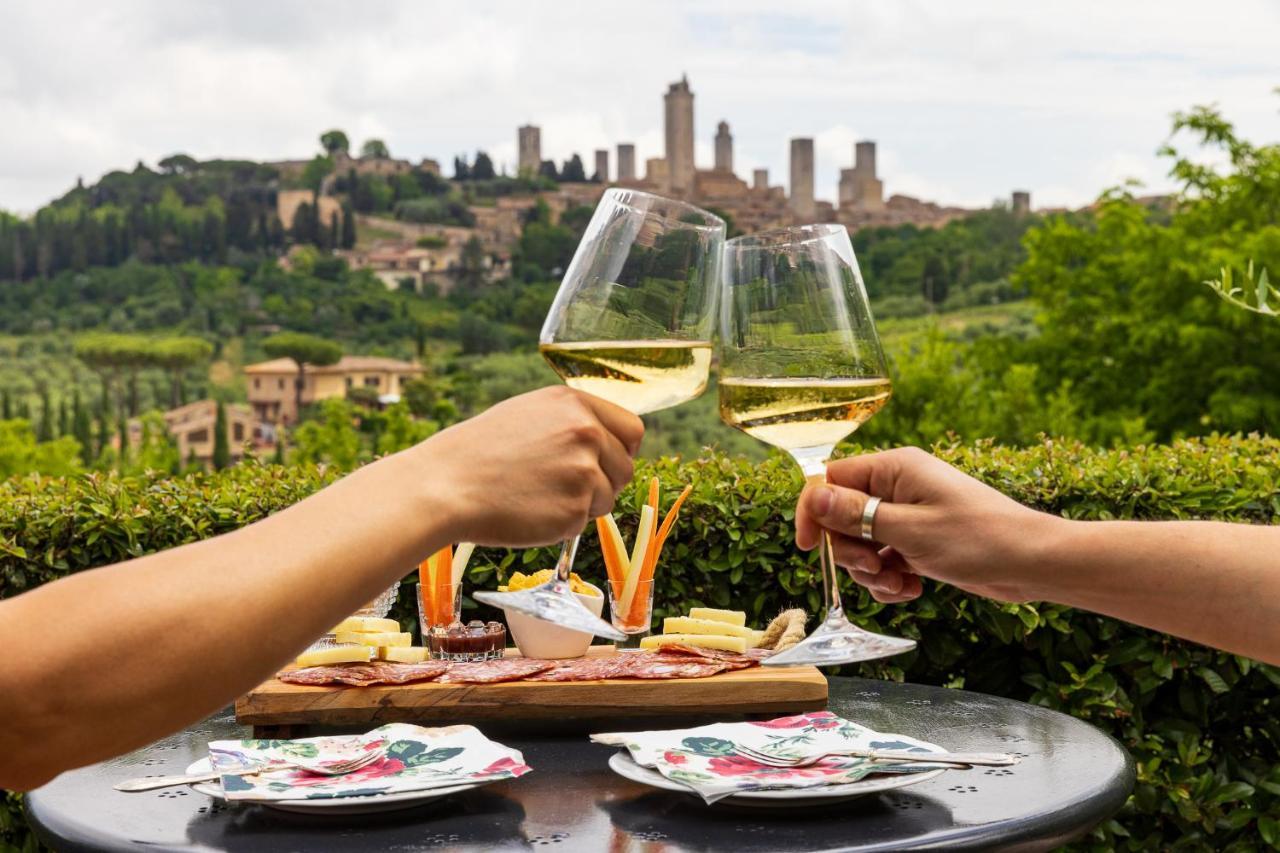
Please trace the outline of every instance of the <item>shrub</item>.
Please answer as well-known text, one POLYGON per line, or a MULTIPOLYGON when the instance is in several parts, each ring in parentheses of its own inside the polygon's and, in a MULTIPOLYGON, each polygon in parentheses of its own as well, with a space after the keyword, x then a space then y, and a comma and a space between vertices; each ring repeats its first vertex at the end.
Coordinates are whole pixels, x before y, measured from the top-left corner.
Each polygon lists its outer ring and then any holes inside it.
MULTIPOLYGON (((848 668, 848 673, 953 686, 1022 699, 1071 714, 1114 734, 1136 758, 1138 778, 1133 796, 1120 814, 1100 827, 1080 847, 1098 849, 1252 849, 1258 836, 1274 844, 1280 815, 1280 715, 1276 711, 1280 670, 1055 604, 997 604, 930 584, 921 600, 905 606, 882 606, 852 588, 846 591, 846 608, 867 627, 917 638, 920 649, 910 655, 848 668)), ((225 472, 172 480, 91 475, 61 480, 33 477, 0 483, 0 595, 10 595, 62 575, 232 530, 286 506, 332 480, 336 474, 310 465, 291 469, 243 465, 225 472)), ((1280 513, 1280 440, 1211 437, 1165 445, 1106 451, 1048 441, 1021 450, 983 444, 938 448, 939 455, 1025 503, 1073 518, 1212 518, 1268 524, 1280 513)), ((797 600, 813 611, 819 606, 815 557, 795 551, 790 523, 800 479, 790 461, 777 456, 757 465, 739 458, 710 454, 694 460, 663 459, 639 464, 635 484, 620 498, 618 517, 630 535, 646 478, 655 473, 663 482, 664 506, 685 482, 695 486, 664 556, 654 620, 699 605, 744 607, 756 623, 797 600)), ((469 572, 471 584, 490 589, 518 568, 551 566, 555 552, 550 548, 520 552, 480 551, 469 572)), ((593 534, 580 552, 578 569, 588 577, 604 575, 593 534)), ((9 820, 16 842, 22 817, 0 812, 0 832, 9 820)), ((407 586, 395 614, 412 625, 407 586)))

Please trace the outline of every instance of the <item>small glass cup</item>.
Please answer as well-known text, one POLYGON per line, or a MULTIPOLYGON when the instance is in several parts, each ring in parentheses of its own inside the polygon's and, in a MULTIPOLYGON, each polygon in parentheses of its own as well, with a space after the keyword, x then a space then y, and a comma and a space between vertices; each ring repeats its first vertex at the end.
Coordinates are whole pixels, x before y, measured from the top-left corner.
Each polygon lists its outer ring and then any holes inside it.
POLYGON ((440 628, 447 629, 451 624, 460 623, 462 585, 458 584, 455 588, 451 582, 445 586, 446 594, 452 595, 452 606, 448 621, 433 619, 426 606, 424 601, 422 585, 418 585, 417 593, 420 630, 424 646, 429 645, 428 640, 432 633, 433 629, 440 628))
POLYGON ((629 614, 620 613, 620 603, 624 590, 624 584, 612 581, 608 582, 611 625, 626 635, 625 640, 615 642, 615 649, 622 651, 631 651, 640 649, 640 641, 651 633, 654 588, 654 578, 638 582, 629 614))
MULTIPOLYGON (((400 583, 397 581, 373 600, 352 614, 353 616, 364 617, 385 618, 391 610, 398 596, 400 583)), ((353 645, 337 643, 335 633, 327 632, 310 645, 306 651, 314 651, 344 645, 353 645)))

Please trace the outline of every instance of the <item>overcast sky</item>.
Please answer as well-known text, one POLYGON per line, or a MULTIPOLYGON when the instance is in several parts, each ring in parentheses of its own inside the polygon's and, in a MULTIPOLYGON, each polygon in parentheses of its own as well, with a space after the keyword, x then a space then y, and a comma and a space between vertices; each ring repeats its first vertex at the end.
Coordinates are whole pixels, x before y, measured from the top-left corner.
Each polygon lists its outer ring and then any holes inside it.
POLYGON ((592 149, 632 140, 640 158, 662 155, 662 92, 685 71, 694 89, 698 166, 709 167, 716 121, 730 121, 738 172, 767 166, 774 183, 786 183, 789 136, 816 138, 818 198, 834 199, 839 168, 851 166, 854 140, 876 139, 885 190, 953 204, 984 205, 1018 187, 1032 190, 1034 205, 1080 205, 1129 176, 1163 189, 1165 166, 1155 155, 1175 110, 1215 101, 1246 135, 1260 142, 1279 139, 1280 3, 1275 0, 1205 0, 1018 2, 860 2, 636 0, 632 2, 328 2, 324 0, 226 2, 9 0, 0 14, 0 206, 28 213, 76 182, 172 153, 264 159, 310 156, 323 129, 343 127, 356 145, 369 136, 382 137, 396 156, 437 158, 448 166, 455 154, 486 148, 499 164, 514 162, 516 127, 525 122, 541 125, 544 157, 565 158, 577 150, 589 165, 592 149))

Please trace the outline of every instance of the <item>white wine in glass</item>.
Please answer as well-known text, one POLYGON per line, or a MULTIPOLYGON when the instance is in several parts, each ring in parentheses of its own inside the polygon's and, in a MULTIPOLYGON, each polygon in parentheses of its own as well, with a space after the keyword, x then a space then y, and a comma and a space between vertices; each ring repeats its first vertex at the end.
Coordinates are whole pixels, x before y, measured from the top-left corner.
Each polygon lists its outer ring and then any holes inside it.
MULTIPOLYGON (((540 353, 568 385, 641 415, 692 400, 705 390, 709 375, 726 224, 716 216, 691 205, 634 190, 615 188, 605 191, 570 264, 540 334, 540 353)), ((591 613, 570 590, 569 578, 580 537, 564 542, 554 578, 540 587, 516 592, 478 592, 475 599, 619 642, 629 642, 628 635, 591 613)))
MULTIPOLYGON (((726 423, 763 442, 789 452, 809 481, 825 482, 825 464, 836 446, 886 405, 893 391, 847 230, 840 225, 811 225, 767 231, 727 242, 721 313, 720 416, 726 423)), ((822 623, 799 645, 766 659, 766 665, 836 665, 888 656, 913 650, 915 641, 871 633, 854 626, 844 614, 829 537, 824 533, 818 546, 826 609, 822 623)))
POLYGON ((636 414, 645 414, 674 406, 697 397, 705 390, 708 380, 712 350, 710 341, 596 341, 542 344, 540 353, 568 386, 602 398, 636 414))

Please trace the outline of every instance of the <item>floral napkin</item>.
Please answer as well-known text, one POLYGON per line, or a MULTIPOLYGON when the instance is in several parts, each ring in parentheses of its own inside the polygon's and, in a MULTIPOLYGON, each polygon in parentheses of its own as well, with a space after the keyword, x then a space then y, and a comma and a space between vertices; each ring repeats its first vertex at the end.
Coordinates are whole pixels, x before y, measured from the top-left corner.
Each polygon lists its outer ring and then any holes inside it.
POLYGON ((363 735, 330 736, 289 740, 240 740, 214 741, 208 745, 213 770, 239 769, 246 765, 281 764, 300 758, 312 762, 329 763, 348 759, 362 751, 387 747, 384 758, 344 776, 326 776, 295 768, 268 770, 253 776, 222 776, 221 784, 228 800, 261 801, 337 798, 422 790, 518 777, 530 771, 519 752, 487 739, 476 727, 466 725, 432 728, 400 723, 384 725, 363 735))
POLYGON ((874 773, 910 773, 931 770, 943 765, 921 762, 894 764, 847 756, 830 756, 808 767, 782 768, 769 766, 738 754, 735 746, 744 745, 767 754, 787 758, 814 756, 841 749, 860 748, 934 751, 920 741, 904 735, 880 733, 825 711, 756 722, 714 724, 691 729, 591 735, 592 742, 625 747, 638 764, 657 770, 669 779, 685 784, 709 804, 738 792, 771 789, 798 789, 852 783, 874 773))

